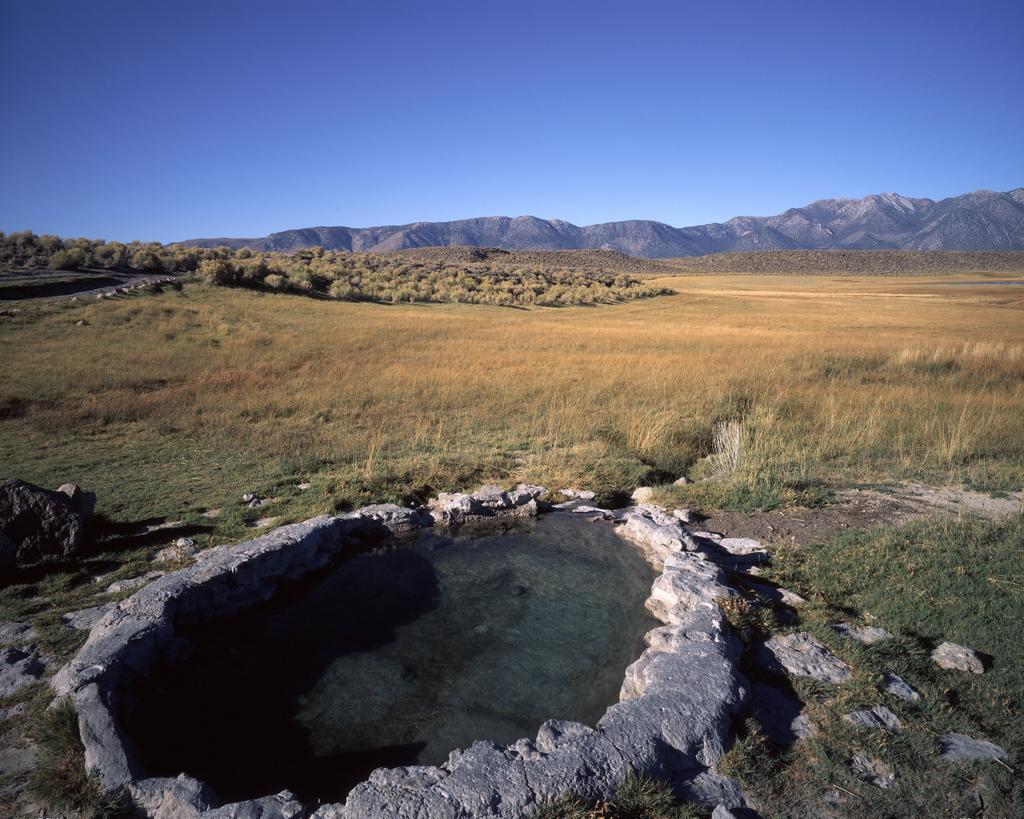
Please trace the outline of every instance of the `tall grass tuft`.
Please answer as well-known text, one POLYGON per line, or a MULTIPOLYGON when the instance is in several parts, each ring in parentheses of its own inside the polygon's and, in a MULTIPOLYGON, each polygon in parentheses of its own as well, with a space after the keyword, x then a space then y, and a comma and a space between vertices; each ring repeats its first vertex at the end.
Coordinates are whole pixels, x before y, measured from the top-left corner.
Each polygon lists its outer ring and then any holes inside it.
POLYGON ((78 718, 73 703, 68 699, 62 699, 46 710, 36 725, 34 738, 39 749, 39 756, 29 784, 31 794, 56 810, 75 812, 87 819, 107 819, 119 815, 123 809, 123 793, 104 791, 97 778, 86 771, 83 746, 79 734, 78 718))

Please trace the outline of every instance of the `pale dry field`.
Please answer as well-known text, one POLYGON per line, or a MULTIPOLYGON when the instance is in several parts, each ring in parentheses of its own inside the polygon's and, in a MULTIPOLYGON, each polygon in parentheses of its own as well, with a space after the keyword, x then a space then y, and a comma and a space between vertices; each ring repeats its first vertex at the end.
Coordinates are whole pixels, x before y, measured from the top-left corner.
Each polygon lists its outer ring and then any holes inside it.
POLYGON ((276 512, 282 519, 371 500, 410 499, 487 481, 589 486, 606 494, 629 491, 638 483, 702 476, 716 421, 742 423, 743 447, 738 468, 729 478, 697 489, 704 501, 746 507, 821 498, 828 488, 906 478, 1000 489, 1019 488, 1024 474, 1024 285, 949 285, 962 277, 760 277, 747 275, 654 278, 678 294, 613 306, 521 310, 474 305, 348 303, 196 285, 174 292, 92 303, 26 304, 18 315, 1 318, 0 455, 8 474, 52 486, 71 479, 99 491, 101 509, 118 519, 171 515, 231 504, 246 490, 282 497, 276 512), (305 494, 291 490, 302 479, 314 484, 305 494))

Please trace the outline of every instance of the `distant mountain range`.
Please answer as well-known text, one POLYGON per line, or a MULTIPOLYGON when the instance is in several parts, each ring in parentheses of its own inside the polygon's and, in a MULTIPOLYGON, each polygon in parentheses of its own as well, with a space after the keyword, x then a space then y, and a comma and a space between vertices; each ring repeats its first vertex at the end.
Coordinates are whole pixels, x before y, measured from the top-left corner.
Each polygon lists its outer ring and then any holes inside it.
POLYGON ((814 249, 874 250, 879 249, 929 250, 1024 250, 1024 187, 1001 193, 983 190, 937 201, 888 193, 872 195, 859 199, 826 199, 770 217, 736 217, 726 222, 679 228, 655 221, 639 220, 606 223, 581 227, 561 220, 546 220, 531 216, 509 217, 486 217, 446 222, 421 222, 405 225, 364 228, 318 227, 281 231, 262 238, 222 238, 189 240, 181 244, 208 247, 222 245, 264 251, 286 251, 315 246, 353 251, 387 252, 419 247, 464 245, 519 250, 610 249, 645 258, 696 256, 722 252, 814 249))

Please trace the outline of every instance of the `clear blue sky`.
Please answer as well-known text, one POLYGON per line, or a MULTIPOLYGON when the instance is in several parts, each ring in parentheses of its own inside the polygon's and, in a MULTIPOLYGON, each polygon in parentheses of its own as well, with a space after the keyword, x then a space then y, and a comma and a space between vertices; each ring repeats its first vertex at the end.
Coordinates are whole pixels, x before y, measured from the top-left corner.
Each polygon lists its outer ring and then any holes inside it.
POLYGON ((29 229, 63 235, 169 241, 198 236, 259 236, 275 230, 315 225, 361 226, 525 213, 583 224, 639 217, 686 225, 775 212, 820 198, 888 191, 939 198, 981 188, 1005 190, 1024 184, 1024 1, 1008 2, 653 2, 444 0, 342 2, 0 0, 0 230, 29 229))

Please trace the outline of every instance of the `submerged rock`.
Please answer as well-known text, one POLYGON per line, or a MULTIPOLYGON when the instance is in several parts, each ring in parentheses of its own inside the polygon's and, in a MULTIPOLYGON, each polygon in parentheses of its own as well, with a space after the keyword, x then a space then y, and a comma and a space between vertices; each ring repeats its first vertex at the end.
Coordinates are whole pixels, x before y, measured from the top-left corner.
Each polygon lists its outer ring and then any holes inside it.
POLYGON ((961 645, 949 642, 943 642, 931 652, 931 660, 944 669, 961 671, 979 674, 983 674, 985 670, 984 665, 976 652, 971 649, 961 645))
POLYGON ((768 640, 757 654, 755 658, 758 664, 770 671, 778 672, 783 670, 787 673, 805 677, 832 684, 840 684, 850 679, 852 675, 850 668, 846 663, 837 657, 808 632, 776 636, 768 640))
POLYGON ((974 738, 961 734, 952 733, 941 736, 938 740, 938 747, 941 759, 948 762, 971 760, 1005 760, 1008 756, 1006 751, 1001 747, 988 741, 974 738))

